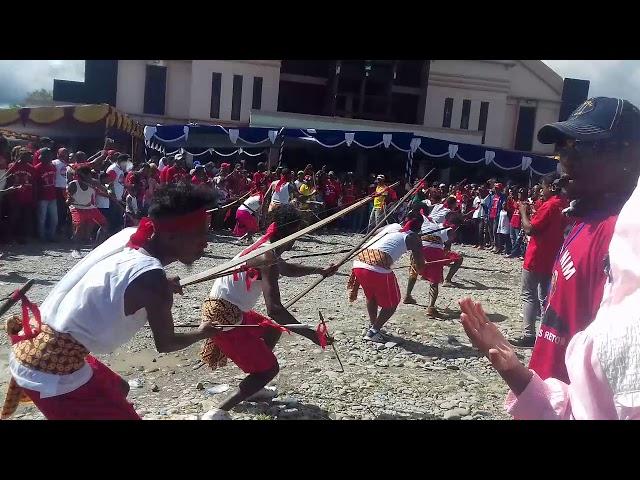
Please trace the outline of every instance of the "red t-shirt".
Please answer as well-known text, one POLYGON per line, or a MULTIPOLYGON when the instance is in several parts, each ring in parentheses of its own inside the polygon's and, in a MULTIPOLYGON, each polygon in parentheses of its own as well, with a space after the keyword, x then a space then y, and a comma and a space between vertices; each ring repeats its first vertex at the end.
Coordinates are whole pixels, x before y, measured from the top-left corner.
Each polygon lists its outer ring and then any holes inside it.
POLYGON ((567 224, 566 218, 562 213, 562 209, 566 208, 567 204, 566 200, 558 196, 554 196, 544 202, 531 220, 531 224, 534 231, 526 250, 523 268, 528 271, 546 275, 551 275, 555 257, 562 244, 564 237, 564 230, 567 224))
POLYGON ((542 379, 553 378, 569 383, 565 362, 566 347, 576 333, 585 329, 594 319, 601 303, 606 278, 605 263, 618 214, 609 212, 598 217, 577 221, 565 241, 554 265, 547 305, 529 365, 542 379))
POLYGON ((50 163, 46 164, 42 163, 38 163, 34 168, 35 179, 34 183, 36 187, 36 196, 38 200, 55 200, 56 198, 55 180, 56 174, 56 168, 50 163))
POLYGON ((175 166, 169 167, 166 171, 166 178, 165 183, 176 183, 180 181, 185 178, 188 174, 188 172, 182 168, 174 165, 175 166))
POLYGON ((39 148, 33 155, 32 159, 32 163, 34 167, 38 166, 41 162, 40 163, 40 158, 41 152, 39 148))
POLYGON ((496 194, 494 194, 491 199, 491 204, 489 218, 493 219, 497 218, 499 206, 501 199, 500 195, 496 194))
POLYGON ((358 190, 354 184, 344 184, 342 188, 343 194, 343 205, 348 206, 352 205, 357 200, 358 190))
POLYGON ((521 227, 521 217, 519 209, 520 202, 518 201, 514 202, 513 211, 510 222, 511 227, 515 228, 516 229, 520 229, 521 227))
POLYGON ((16 202, 20 204, 34 204, 33 187, 35 173, 33 165, 26 163, 12 163, 9 167, 12 173, 12 186, 17 186, 22 185, 22 188, 13 192, 11 198, 16 202))
POLYGON ((164 167, 164 168, 160 170, 159 177, 159 182, 164 184, 167 183, 168 183, 167 176, 168 172, 170 167, 164 167))
POLYGON ((322 192, 324 201, 327 206, 336 206, 341 192, 341 188, 340 184, 336 181, 329 180, 324 184, 322 192))

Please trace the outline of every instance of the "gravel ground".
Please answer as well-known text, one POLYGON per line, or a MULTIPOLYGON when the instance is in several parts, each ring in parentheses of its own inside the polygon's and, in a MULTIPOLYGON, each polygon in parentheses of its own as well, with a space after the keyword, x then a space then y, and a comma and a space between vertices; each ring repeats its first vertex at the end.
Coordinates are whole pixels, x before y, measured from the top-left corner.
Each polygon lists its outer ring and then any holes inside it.
MULTIPOLYGON (((378 346, 362 340, 367 319, 362 290, 357 301, 350 305, 346 293, 346 282, 350 264, 343 266, 338 274, 326 280, 290 309, 299 321, 317 325, 319 308, 337 341, 336 346, 346 371, 342 374, 331 347, 324 351, 303 337, 284 334, 275 351, 280 363, 280 373, 272 383, 277 387, 278 396, 270 402, 245 402, 232 411, 233 419, 509 419, 502 406, 507 389, 488 361, 471 346, 458 321, 457 299, 468 294, 483 303, 492 320, 508 335, 520 334, 520 278, 521 262, 464 246, 454 246, 466 258, 455 279, 459 286, 441 289, 437 305, 444 318, 437 320, 426 318, 427 284, 421 280, 413 291, 419 305, 401 305, 386 327, 387 333, 396 337, 397 345, 378 346)), ((199 344, 176 353, 160 354, 155 351, 149 328, 144 328, 124 347, 100 358, 132 384, 129 396, 143 419, 195 419, 218 404, 244 377, 244 373, 231 363, 213 373, 199 363, 199 344)), ((29 294, 29 299, 40 303, 55 283, 77 260, 71 258, 68 244, 35 244, 4 247, 0 265, 0 296, 5 297, 29 278, 37 279, 29 294)), ((233 237, 222 233, 213 236, 204 257, 191 268, 175 264, 168 267, 169 274, 185 275, 212 267, 232 257, 242 248, 233 237)), ((327 234, 304 236, 286 256, 341 250, 356 243, 362 235, 327 234)), ((200 304, 208 293, 211 281, 186 288, 184 297, 175 297, 173 312, 176 324, 199 322, 200 304)), ((284 302, 314 281, 316 276, 291 279, 283 277, 280 282, 284 302)), ((0 393, 3 397, 8 381, 8 338, 0 333, 0 393)), ((25 405, 12 417, 18 419, 43 419, 33 405, 25 405)), ((293 261, 314 265, 325 265, 338 259, 342 253, 293 261)), ((406 288, 408 268, 400 268, 396 271, 402 292, 406 288)), ((530 350, 519 350, 524 361, 528 361, 530 350)), ((399 268, 408 265, 408 255, 398 262, 399 268)), ((266 312, 261 301, 256 310, 266 312)))

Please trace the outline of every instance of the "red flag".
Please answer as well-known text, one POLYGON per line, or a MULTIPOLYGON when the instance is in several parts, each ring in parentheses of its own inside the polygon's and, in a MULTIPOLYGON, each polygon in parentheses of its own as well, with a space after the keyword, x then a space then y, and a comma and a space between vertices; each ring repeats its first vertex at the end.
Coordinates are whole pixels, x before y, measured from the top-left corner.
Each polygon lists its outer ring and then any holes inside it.
POLYGON ((323 350, 326 348, 327 344, 327 329, 326 324, 320 322, 317 327, 316 332, 318 340, 320 345, 323 350))

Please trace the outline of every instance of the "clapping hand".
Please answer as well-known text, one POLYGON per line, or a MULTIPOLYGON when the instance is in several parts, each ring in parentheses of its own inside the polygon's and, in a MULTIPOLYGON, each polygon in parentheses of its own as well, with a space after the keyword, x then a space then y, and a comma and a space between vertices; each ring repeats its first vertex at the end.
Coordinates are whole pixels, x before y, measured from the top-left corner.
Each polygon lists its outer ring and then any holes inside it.
POLYGON ((466 334, 473 345, 485 355, 487 356, 496 370, 501 371, 506 371, 520 364, 513 348, 500 331, 487 317, 480 303, 468 298, 458 301, 462 311, 460 319, 466 334))

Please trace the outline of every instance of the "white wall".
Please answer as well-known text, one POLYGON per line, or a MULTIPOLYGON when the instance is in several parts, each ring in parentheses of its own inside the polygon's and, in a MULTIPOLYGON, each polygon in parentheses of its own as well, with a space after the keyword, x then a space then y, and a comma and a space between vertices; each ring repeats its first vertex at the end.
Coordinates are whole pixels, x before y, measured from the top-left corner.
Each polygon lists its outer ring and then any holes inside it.
POLYGON ((537 105, 533 152, 548 153, 554 148, 538 143, 535 137, 539 128, 546 123, 557 121, 559 111, 562 86, 562 78, 549 69, 535 61, 506 60, 502 61, 474 60, 432 60, 426 103, 425 119, 424 124, 430 127, 442 127, 445 98, 454 98, 451 128, 459 128, 463 102, 466 99, 471 100, 471 112, 468 130, 478 130, 480 102, 489 102, 489 109, 485 140, 485 145, 511 149, 517 124, 517 111, 519 104, 527 99, 534 100, 530 105, 537 105))
POLYGON ((191 82, 191 61, 183 61, 167 61, 167 79, 165 115, 169 117, 189 119, 189 113, 191 82))
POLYGON ((143 113, 145 80, 146 72, 146 60, 119 60, 118 65, 117 92, 116 99, 116 108, 126 113, 139 114, 143 113))
POLYGON ((190 118, 198 120, 211 121, 216 121, 210 118, 211 84, 212 72, 222 73, 221 86, 220 119, 225 120, 231 120, 231 110, 233 94, 233 75, 243 75, 243 81, 240 122, 248 122, 252 103, 253 85, 253 79, 257 76, 263 78, 262 93, 262 110, 271 111, 277 111, 280 69, 280 61, 260 61, 256 60, 240 61, 202 60, 192 60, 191 93, 189 109, 190 118))

